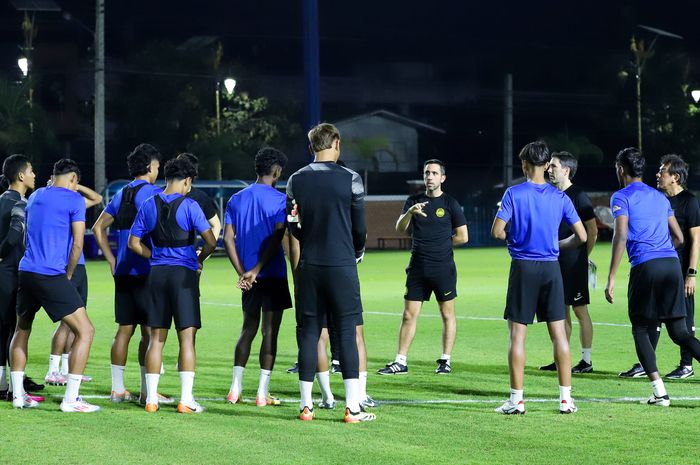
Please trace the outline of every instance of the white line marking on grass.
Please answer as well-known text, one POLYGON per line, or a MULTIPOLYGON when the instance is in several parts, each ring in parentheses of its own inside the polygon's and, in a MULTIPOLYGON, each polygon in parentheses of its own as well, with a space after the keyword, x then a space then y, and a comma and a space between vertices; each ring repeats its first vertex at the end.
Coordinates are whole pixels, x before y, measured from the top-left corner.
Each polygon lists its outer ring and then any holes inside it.
MULTIPOLYGON (((455 318, 464 320, 487 321, 506 321, 502 318, 492 317, 478 317, 458 315, 455 318)), ((394 312, 387 312, 365 311, 362 314, 384 316, 394 316, 399 317, 403 315, 402 313, 394 312)), ((213 306, 232 307, 240 308, 241 304, 225 303, 204 301, 200 304, 213 306)), ((593 322, 593 325, 598 326, 620 327, 631 328, 631 324, 608 323, 604 322, 593 322)), ((421 314, 421 317, 430 318, 441 318, 441 315, 429 314, 421 314)), ((579 324, 575 320, 573 324, 579 324)))
MULTIPOLYGON (((442 404, 493 404, 502 403, 507 396, 497 399, 397 399, 379 400, 380 405, 419 405, 442 404)), ((582 398, 576 397, 576 402, 605 403, 616 403, 639 402, 646 401, 649 397, 628 397, 606 398, 582 398)), ((526 402, 541 403, 559 403, 559 398, 526 398, 526 402)), ((226 399, 222 397, 214 397, 210 398, 202 397, 196 397, 196 400, 207 402, 224 402, 226 399)), ((671 397, 671 401, 700 401, 700 397, 671 397)), ((84 399, 96 399, 101 400, 111 398, 107 395, 80 395, 84 399)), ((298 403, 300 399, 279 399, 284 403, 298 403)), ((255 404, 255 398, 249 399, 243 399, 243 403, 255 404)), ((55 394, 50 397, 62 399, 63 395, 55 394)))

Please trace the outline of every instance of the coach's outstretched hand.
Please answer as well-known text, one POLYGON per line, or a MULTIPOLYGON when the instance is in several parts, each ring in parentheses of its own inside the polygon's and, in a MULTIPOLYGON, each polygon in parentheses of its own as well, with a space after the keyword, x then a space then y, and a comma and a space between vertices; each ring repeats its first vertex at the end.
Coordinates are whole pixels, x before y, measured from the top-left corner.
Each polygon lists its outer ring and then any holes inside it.
POLYGON ((417 203, 413 205, 409 208, 407 212, 413 215, 417 214, 423 216, 423 217, 427 217, 427 213, 423 212, 423 208, 429 203, 427 202, 420 202, 422 203, 417 203))
POLYGON ((614 285, 615 287, 614 279, 609 278, 608 281, 605 291, 605 296, 607 301, 611 304, 613 303, 614 297, 614 285))

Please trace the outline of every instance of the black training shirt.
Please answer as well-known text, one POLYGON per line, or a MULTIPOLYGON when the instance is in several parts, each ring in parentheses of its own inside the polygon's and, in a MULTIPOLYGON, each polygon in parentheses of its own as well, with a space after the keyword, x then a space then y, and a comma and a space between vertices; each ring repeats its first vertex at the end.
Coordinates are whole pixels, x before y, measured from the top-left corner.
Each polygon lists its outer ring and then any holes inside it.
POLYGON ((26 201, 17 191, 11 190, 6 190, 0 197, 0 259, 2 259, 0 266, 4 267, 16 272, 25 250, 25 238, 26 224, 24 212, 26 205, 26 201))
POLYGON ((366 233, 364 206, 364 189, 361 178, 356 172, 332 162, 313 162, 291 175, 287 182, 287 212, 292 211, 292 201, 296 202, 300 223, 290 223, 290 227, 295 237, 300 241, 301 261, 308 264, 326 266, 344 266, 355 265, 355 259, 364 252, 366 233))
POLYGON ((683 235, 684 243, 676 250, 681 261, 684 276, 686 275, 689 265, 691 246, 690 229, 696 227, 700 226, 700 205, 697 198, 689 190, 684 190, 675 196, 668 198, 683 235))
MULTIPOLYGON (((589 197, 581 188, 576 185, 572 185, 563 192, 571 199, 571 200, 578 215, 582 223, 595 218, 594 208, 589 197)), ((560 249, 560 261, 569 259, 574 260, 574 258, 582 254, 587 255, 587 248, 585 243, 576 248, 560 249)), ((561 221, 559 228, 558 235, 559 240, 563 240, 569 237, 573 234, 573 230, 568 225, 565 221, 561 221)))
POLYGON ((466 219, 459 203, 452 197, 445 193, 436 198, 430 197, 423 193, 408 197, 401 212, 406 213, 411 206, 418 203, 429 202, 422 210, 427 216, 427 218, 415 213, 412 217, 409 226, 412 239, 412 251, 411 264, 443 266, 446 260, 453 260, 453 252, 452 237, 456 228, 466 225, 466 219))
POLYGON ((202 190, 195 187, 192 187, 190 192, 185 196, 194 200, 195 200, 202 210, 207 220, 209 220, 218 214, 218 207, 214 201, 202 190))

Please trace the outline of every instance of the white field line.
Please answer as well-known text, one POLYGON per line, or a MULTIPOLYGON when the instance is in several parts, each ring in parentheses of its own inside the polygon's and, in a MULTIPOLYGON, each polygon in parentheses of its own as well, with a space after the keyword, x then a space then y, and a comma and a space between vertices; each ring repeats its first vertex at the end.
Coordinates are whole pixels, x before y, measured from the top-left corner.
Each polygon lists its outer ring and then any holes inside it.
MULTIPOLYGON (((504 322, 503 318, 491 317, 477 317, 458 315, 455 318, 463 320, 488 321, 499 321, 504 322)), ((202 305, 240 308, 241 304, 215 302, 207 301, 202 301, 202 305)), ((364 311, 363 314, 384 316, 401 317, 403 313, 393 312, 384 312, 364 311)), ((620 327, 631 328, 631 324, 608 323, 604 322, 593 322, 593 325, 598 326, 620 327)), ((422 313, 420 317, 427 318, 441 318, 441 315, 431 314, 426 314, 422 313)), ((578 324, 575 320, 572 324, 578 324)))
MULTIPOLYGON (((507 396, 497 399, 401 399, 379 400, 380 405, 410 405, 433 404, 495 404, 502 403, 507 396)), ((626 403, 630 402, 634 403, 646 401, 649 397, 627 397, 605 398, 583 398, 575 397, 576 403, 626 403)), ((526 402, 531 403, 559 403, 559 398, 525 398, 526 402)), ((196 400, 206 402, 223 402, 227 399, 223 397, 217 397, 209 398, 197 397, 196 400)), ((700 397, 671 397, 671 401, 700 401, 700 397)), ((96 399, 101 400, 111 398, 107 395, 82 395, 81 398, 86 399, 96 399)), ((279 399, 284 403, 298 403, 300 399, 279 399)), ((243 403, 255 404, 255 399, 251 398, 249 399, 243 399, 243 403)), ((63 395, 58 394, 54 394, 50 397, 57 398, 63 398, 63 395)), ((336 401, 343 398, 337 397, 336 401)))

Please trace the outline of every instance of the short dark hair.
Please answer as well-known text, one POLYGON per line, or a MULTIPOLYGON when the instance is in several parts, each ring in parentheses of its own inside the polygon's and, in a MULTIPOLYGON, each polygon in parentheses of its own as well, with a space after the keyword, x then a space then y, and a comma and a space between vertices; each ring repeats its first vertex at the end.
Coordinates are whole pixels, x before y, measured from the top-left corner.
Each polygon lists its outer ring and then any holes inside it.
POLYGON ((444 175, 446 174, 446 170, 445 163, 442 161, 438 159, 430 159, 425 161, 423 165, 423 169, 425 170, 426 166, 430 164, 436 164, 440 166, 441 170, 441 174, 444 175))
POLYGON ((329 123, 320 123, 309 131, 307 135, 310 144, 311 150, 315 153, 331 148, 334 141, 340 138, 339 130, 333 125, 329 123))
POLYGON ((577 171, 578 164, 578 160, 574 155, 569 152, 565 151, 555 152, 551 153, 551 158, 556 158, 560 161, 562 168, 569 168, 569 174, 568 179, 573 179, 577 171))
POLYGON ((661 165, 668 165, 668 173, 673 176, 674 175, 678 176, 678 183, 685 188, 687 182, 689 170, 689 166, 687 162, 685 162, 681 156, 676 154, 666 154, 661 159, 661 165))
POLYGON ((53 175, 58 176, 74 172, 77 176, 79 181, 81 173, 77 163, 73 160, 68 158, 64 158, 59 160, 54 164, 53 169, 53 175))
POLYGON ((3 192, 9 189, 10 184, 18 179, 19 174, 26 169, 31 162, 26 156, 19 154, 13 154, 5 159, 2 166, 2 175, 0 175, 0 192, 3 192))
POLYGON ((191 153, 187 152, 183 152, 178 155, 177 158, 181 159, 185 159, 189 161, 192 165, 194 167, 195 173, 194 177, 198 177, 198 169, 199 161, 197 156, 191 153))
POLYGON ((616 157, 616 164, 624 167, 627 174, 633 177, 642 177, 645 166, 645 159, 641 152, 636 148, 632 147, 630 147, 620 150, 616 157))
POLYGON ((540 166, 544 165, 551 160, 550 151, 545 141, 538 140, 526 144, 519 153, 519 158, 536 166, 540 166))
POLYGON ((166 181, 175 180, 182 180, 188 178, 188 177, 194 179, 196 176, 196 170, 194 166, 187 158, 179 156, 170 160, 165 164, 164 173, 166 181))
POLYGON ((146 143, 142 143, 135 147, 131 153, 127 157, 127 164, 130 176, 135 177, 147 174, 149 170, 149 166, 153 160, 161 161, 161 153, 153 146, 146 143))
POLYGON ((271 147, 262 147, 257 153, 255 157, 255 171, 258 176, 270 175, 274 166, 278 164, 281 168, 285 167, 288 160, 287 156, 283 152, 271 147))

